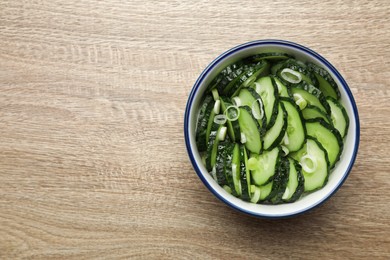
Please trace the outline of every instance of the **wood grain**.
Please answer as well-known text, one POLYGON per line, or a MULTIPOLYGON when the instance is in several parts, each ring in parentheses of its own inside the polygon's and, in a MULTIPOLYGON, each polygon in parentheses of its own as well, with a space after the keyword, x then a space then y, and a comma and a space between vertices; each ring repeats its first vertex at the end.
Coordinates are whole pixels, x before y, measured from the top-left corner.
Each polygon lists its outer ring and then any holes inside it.
POLYGON ((123 1, 117 0, 95 1, 26 0, 16 1, 0 1, 0 259, 47 259, 52 258, 75 259, 118 259, 125 258, 148 259, 210 259, 214 258, 307 259, 390 259, 390 185, 388 156, 390 152, 389 89, 390 69, 390 6, 387 0, 329 1, 123 1), (332 199, 319 208, 307 214, 291 219, 272 221, 253 218, 230 209, 211 195, 197 177, 188 160, 183 139, 183 115, 187 97, 196 78, 209 62, 222 52, 240 43, 264 38, 278 38, 298 42, 319 52, 335 65, 349 83, 359 108, 361 124, 361 143, 357 161, 346 183, 332 199))

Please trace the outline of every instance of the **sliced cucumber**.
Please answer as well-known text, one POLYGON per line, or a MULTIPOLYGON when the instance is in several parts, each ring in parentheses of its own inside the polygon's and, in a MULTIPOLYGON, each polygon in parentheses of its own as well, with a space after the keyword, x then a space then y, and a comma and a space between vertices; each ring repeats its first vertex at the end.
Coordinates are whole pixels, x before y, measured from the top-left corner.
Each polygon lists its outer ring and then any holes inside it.
POLYGON ((214 110, 214 106, 215 102, 213 102, 213 106, 211 110, 210 117, 209 115, 206 131, 206 142, 207 146, 209 143, 209 139, 212 129, 214 126, 215 125, 214 120, 215 114, 214 110))
POLYGON ((240 152, 240 148, 239 144, 236 143, 234 146, 232 157, 232 166, 231 164, 232 170, 233 182, 235 191, 238 196, 241 196, 242 192, 241 183, 240 176, 241 178, 241 161, 240 163, 241 157, 240 152))
POLYGON ((269 199, 272 196, 270 196, 272 191, 273 183, 272 181, 268 183, 259 187, 261 192, 260 199, 260 201, 264 201, 269 199))
POLYGON ((279 70, 287 60, 283 60, 279 61, 279 62, 272 65, 270 70, 272 75, 276 76, 278 71, 279 71, 279 70))
POLYGON ((302 149, 292 155, 293 158, 300 162, 302 169, 302 173, 304 177, 304 192, 310 192, 316 190, 323 187, 327 183, 330 168, 326 150, 323 147, 316 139, 311 137, 307 137, 306 143, 302 149), (310 166, 306 161, 310 159, 310 166), (305 168, 311 169, 309 171, 305 169, 305 168))
POLYGON ((215 170, 215 175, 217 179, 217 183, 222 186, 226 185, 230 186, 227 180, 226 172, 225 171, 225 165, 228 151, 230 154, 231 152, 231 145, 228 141, 224 141, 219 143, 217 152, 215 170))
POLYGON ((272 180, 275 173, 279 166, 280 162, 281 154, 281 150, 279 147, 275 147, 272 151, 265 151, 259 155, 255 154, 251 154, 250 161, 254 161, 254 167, 250 168, 253 182, 257 185, 260 186, 265 184, 272 180))
POLYGON ((213 125, 213 129, 210 134, 209 139, 207 151, 206 162, 206 167, 208 171, 211 171, 214 166, 215 166, 216 162, 217 152, 218 150, 219 138, 217 138, 223 126, 224 125, 219 125, 214 123, 213 125))
POLYGON ((260 133, 261 131, 260 127, 257 121, 253 116, 251 110, 248 106, 244 106, 239 108, 240 112, 240 116, 238 119, 239 124, 241 133, 245 138, 246 139, 245 146, 250 152, 259 154, 262 149, 262 142, 260 133))
POLYGON ((214 106, 214 102, 212 97, 211 95, 207 95, 203 101, 202 105, 201 105, 198 117, 198 122, 196 132, 196 142, 199 152, 202 152, 207 150, 207 141, 209 133, 207 133, 208 124, 210 117, 210 115, 212 111, 214 106))
POLYGON ((285 60, 291 58, 293 58, 294 57, 286 53, 276 52, 270 52, 268 53, 262 53, 254 55, 252 58, 254 61, 267 60, 273 61, 278 60, 285 60))
MULTIPOLYGON (((295 103, 289 98, 280 98, 280 100, 284 106, 287 113, 287 128, 286 132, 287 136, 287 140, 283 140, 283 145, 291 152, 298 151, 303 145, 305 141, 306 131, 305 127, 303 123, 303 118, 301 112, 295 103)), ((265 137, 264 139, 264 148, 265 146, 265 137)))
POLYGON ((234 148, 234 144, 230 142, 224 147, 224 166, 223 170, 225 177, 227 181, 227 185, 230 187, 231 191, 231 193, 235 196, 237 196, 237 193, 235 187, 235 182, 234 177, 235 177, 232 170, 233 158, 234 148))
POLYGON ((289 161, 286 159, 282 158, 281 161, 278 171, 273 180, 273 185, 272 190, 270 194, 269 202, 273 204, 279 204, 283 202, 282 198, 285 192, 288 183, 289 175, 289 161))
POLYGON ((249 68, 246 72, 247 73, 242 75, 242 79, 246 81, 237 82, 227 94, 228 95, 232 97, 236 96, 240 93, 241 89, 249 86, 252 85, 261 74, 268 69, 269 65, 265 62, 258 66, 253 68, 249 68))
POLYGON ((224 67, 214 78, 209 85, 199 108, 195 139, 202 161, 216 182, 229 193, 247 202, 269 204, 290 203, 299 199, 304 192, 311 192, 322 187, 326 184, 330 171, 338 161, 343 149, 343 137, 348 133, 349 117, 339 100, 340 92, 336 83, 326 70, 312 63, 304 63, 284 53, 269 52, 250 56, 224 67))
POLYGON ((289 164, 289 176, 287 186, 282 197, 283 201, 286 202, 293 202, 300 198, 302 194, 304 191, 304 178, 301 171, 301 166, 296 161, 291 158, 288 158, 289 164))
MULTIPOLYGON (((232 141, 239 141, 240 139, 240 130, 239 125, 237 120, 233 121, 227 120, 226 123, 229 136, 232 141)), ((229 98, 223 97, 221 95, 220 99, 222 112, 225 113, 225 112, 229 106, 233 105, 232 104, 228 99, 229 98)))
POLYGON ((274 85, 276 85, 277 89, 278 89, 278 93, 280 97, 290 97, 289 92, 286 86, 276 77, 272 77, 274 85))
POLYGON ((343 147, 343 143, 342 138, 338 130, 323 120, 319 119, 313 119, 307 121, 305 125, 307 130, 307 135, 312 137, 316 139, 322 146, 325 150, 327 152, 330 164, 330 168, 333 168, 340 157, 343 147))
POLYGON ((266 124, 267 130, 271 128, 275 122, 276 117, 278 112, 278 90, 276 86, 275 87, 272 81, 271 77, 267 76, 268 77, 263 77, 256 81, 255 86, 254 86, 256 91, 260 96, 263 102, 265 115, 266 117, 266 124))
POLYGON ((241 198, 246 201, 250 201, 251 197, 251 178, 250 171, 248 167, 248 158, 245 146, 241 145, 240 146, 240 178, 242 191, 241 194, 241 198))
POLYGON ((333 125, 339 132, 341 136, 343 138, 348 130, 349 124, 349 118, 344 107, 336 99, 329 97, 327 99, 331 109, 331 118, 333 125))
POLYGON ((233 80, 224 88, 223 93, 225 95, 232 96, 236 96, 239 92, 242 87, 246 87, 250 85, 254 82, 255 82, 259 74, 263 72, 268 66, 268 62, 264 61, 259 62, 253 66, 247 66, 243 73, 239 75, 236 79, 233 80))
POLYGON ((208 93, 212 90, 216 88, 220 91, 224 89, 229 83, 231 81, 243 72, 243 70, 245 67, 245 65, 243 61, 239 61, 225 67, 221 72, 217 74, 217 75, 212 81, 209 85, 206 91, 206 93, 208 93))
POLYGON ((215 171, 212 175, 212 177, 216 177, 216 180, 219 185, 223 187, 225 185, 227 185, 227 182, 224 170, 224 166, 226 155, 224 144, 223 146, 222 143, 218 145, 218 148, 216 160, 215 171))
POLYGON ((278 107, 278 114, 275 121, 274 125, 268 130, 267 131, 264 137, 264 149, 266 150, 270 150, 272 149, 280 143, 284 137, 287 126, 287 114, 284 107, 283 103, 279 102, 278 107))
POLYGON ((335 99, 339 99, 340 97, 340 92, 336 83, 328 72, 324 69, 312 63, 308 63, 308 67, 310 71, 312 71, 316 78, 317 78, 319 89, 323 92, 326 97, 331 97, 335 99))
POLYGON ((318 118, 322 119, 327 122, 327 123, 332 124, 332 123, 328 115, 317 107, 318 106, 307 105, 302 111, 302 115, 305 120, 318 118))
POLYGON ((293 96, 295 101, 297 101, 297 97, 298 98, 302 97, 307 103, 307 104, 315 106, 325 113, 328 113, 330 110, 329 105, 326 100, 325 96, 322 94, 320 90, 316 88, 312 85, 309 85, 304 82, 291 88, 291 92, 293 96))
POLYGON ((227 66, 225 70, 222 71, 225 73, 221 73, 214 83, 213 82, 210 88, 210 90, 216 87, 218 89, 219 93, 223 93, 224 89, 230 84, 232 84, 231 82, 235 81, 240 75, 244 73, 244 72, 247 68, 247 65, 242 62, 238 62, 228 66, 227 66))
POLYGON ((263 114, 263 116, 261 119, 257 119, 261 129, 261 135, 263 136, 265 132, 266 118, 264 114, 264 108, 263 103, 260 96, 254 89, 250 88, 242 88, 238 96, 242 106, 247 106, 251 108, 253 113, 253 109, 259 115, 263 114), (262 102, 256 102, 259 98, 262 102))
POLYGON ((278 165, 275 174, 272 179, 271 181, 266 184, 259 187, 261 192, 260 196, 260 200, 264 203, 268 203, 277 204, 282 202, 280 198, 283 196, 283 193, 288 181, 289 180, 285 179, 289 177, 284 169, 285 166, 282 166, 282 160, 278 165))

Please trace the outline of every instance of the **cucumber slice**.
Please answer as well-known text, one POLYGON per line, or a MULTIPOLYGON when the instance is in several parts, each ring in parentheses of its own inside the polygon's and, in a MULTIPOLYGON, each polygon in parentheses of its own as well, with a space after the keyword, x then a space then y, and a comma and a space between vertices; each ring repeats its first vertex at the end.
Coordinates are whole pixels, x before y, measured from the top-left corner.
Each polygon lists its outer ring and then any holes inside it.
POLYGON ((327 122, 327 123, 332 124, 332 123, 328 115, 318 108, 318 107, 310 105, 307 105, 302 111, 302 115, 305 120, 318 118, 322 119, 327 122))
MULTIPOLYGON (((237 120, 233 121, 227 120, 226 122, 228 133, 229 136, 232 141, 239 141, 240 139, 240 130, 239 125, 237 120)), ((228 99, 228 98, 221 96, 220 99, 222 112, 224 113, 226 111, 227 107, 231 106, 232 104, 228 99)))
POLYGON ((232 170, 232 164, 233 164, 232 160, 233 158, 234 144, 229 142, 229 143, 226 144, 224 152, 224 163, 223 172, 227 181, 227 185, 230 187, 231 191, 231 193, 235 196, 237 196, 237 191, 236 193, 234 177, 232 170))
POLYGON ((199 108, 195 139, 202 161, 216 182, 229 193, 251 203, 274 204, 294 202, 300 198, 304 192, 311 192, 325 185, 330 171, 338 161, 343 149, 343 137, 348 133, 349 119, 345 109, 339 101, 340 93, 337 84, 326 70, 314 64, 296 60, 287 54, 270 52, 250 56, 224 67, 214 78, 209 85, 199 108))
POLYGON ((287 186, 282 197, 283 201, 286 202, 293 202, 300 198, 302 194, 304 191, 304 178, 301 171, 301 166, 294 160, 290 158, 288 158, 289 164, 289 176, 287 186))
POLYGON ((265 115, 266 117, 266 124, 267 130, 271 128, 275 122, 276 117, 278 112, 278 92, 277 88, 272 82, 272 81, 271 77, 267 76, 268 77, 263 77, 256 81, 255 86, 254 86, 256 91, 260 96, 263 102, 265 115))
POLYGON ((315 106, 325 113, 326 113, 330 112, 330 108, 328 103, 327 102, 325 97, 321 92, 321 91, 312 85, 309 85, 304 82, 302 82, 302 83, 291 88, 291 92, 295 100, 296 100, 297 95, 302 97, 305 101, 306 100, 307 104, 315 106))
POLYGON ((339 99, 340 97, 340 92, 338 88, 337 84, 328 72, 324 69, 312 63, 308 63, 308 68, 315 76, 318 82, 319 89, 323 92, 326 97, 331 97, 335 99, 339 99))
POLYGON ((279 102, 278 107, 278 114, 275 120, 275 122, 273 126, 267 131, 264 137, 264 149, 266 150, 270 150, 272 149, 280 143, 284 137, 287 126, 287 114, 284 107, 283 103, 279 102))
POLYGON ((251 154, 250 160, 255 161, 256 163, 255 167, 250 169, 253 182, 259 186, 266 184, 272 180, 275 173, 279 166, 280 162, 281 154, 281 150, 279 147, 275 147, 272 151, 266 151, 259 155, 255 154, 251 154))
POLYGON ((240 175, 241 186, 242 190, 241 197, 244 201, 250 201, 251 197, 251 178, 250 171, 248 167, 248 158, 246 150, 244 146, 240 145, 240 175))
POLYGON ((260 201, 267 203, 277 204, 282 202, 281 197, 282 197, 288 181, 287 177, 288 178, 289 177, 286 170, 284 169, 286 165, 282 166, 283 162, 281 160, 277 167, 276 172, 271 181, 268 183, 259 187, 261 192, 260 197, 260 201))
POLYGON ((257 78, 257 76, 269 66, 267 62, 265 61, 261 61, 259 62, 253 66, 246 66, 243 72, 237 77, 228 84, 224 89, 222 93, 225 95, 232 96, 236 96, 239 92, 242 87, 246 87, 254 83, 257 78))
MULTIPOLYGON (((283 145, 291 152, 298 151, 303 145, 305 141, 306 131, 305 127, 303 123, 303 118, 301 113, 299 109, 295 103, 289 98, 280 98, 280 100, 284 106, 287 113, 287 128, 286 132, 287 136, 287 140, 284 140, 283 145)), ((264 139, 264 147, 265 145, 265 137, 264 139)))
POLYGON ((253 61, 267 60, 274 61, 281 60, 285 60, 291 58, 293 58, 293 56, 286 53, 274 52, 271 52, 267 53, 263 53, 257 54, 252 57, 253 61))
MULTIPOLYGON (((207 133, 209 118, 214 106, 214 101, 212 97, 213 96, 207 95, 203 101, 202 105, 201 105, 198 117, 198 122, 196 132, 196 142, 199 152, 202 152, 207 150, 207 141, 209 133, 207 133)), ((210 127, 211 129, 211 124, 210 127)))
POLYGON ((217 138, 223 126, 224 125, 219 125, 214 123, 213 125, 213 129, 210 134, 209 139, 207 151, 206 162, 206 167, 208 171, 211 171, 215 165, 216 163, 217 152, 218 150, 219 138, 217 138))
POLYGON ((286 159, 282 158, 281 161, 278 171, 273 180, 272 190, 269 196, 269 202, 273 204, 279 204, 283 202, 282 198, 285 192, 288 183, 289 177, 289 161, 286 159))
POLYGON ((239 124, 241 133, 241 135, 244 135, 246 139, 245 146, 250 152, 259 154, 262 149, 262 142, 260 133, 261 131, 260 127, 257 121, 253 116, 251 112, 251 110, 248 106, 244 106, 239 108, 240 112, 240 115, 238 119, 239 124))
POLYGON ((282 60, 272 66, 271 67, 271 74, 275 76, 277 75, 277 73, 279 70, 283 65, 286 61, 287 60, 282 60))
POLYGON ((241 196, 242 192, 241 183, 240 176, 241 178, 241 167, 240 156, 241 158, 240 152, 240 148, 239 144, 236 143, 234 146, 232 157, 232 166, 231 164, 232 169, 233 185, 237 195, 240 196, 241 196))
POLYGON ((225 171, 225 163, 227 155, 228 150, 232 150, 228 148, 231 147, 230 143, 226 141, 222 141, 218 146, 216 161, 215 170, 215 176, 217 177, 216 181, 220 186, 229 185, 225 171))
POLYGON ((215 176, 211 175, 213 176, 211 177, 216 177, 216 180, 219 185, 223 187, 225 185, 227 185, 227 181, 225 176, 224 171, 225 155, 223 145, 219 144, 221 145, 218 145, 218 150, 216 159, 215 172, 215 176))
POLYGON ((333 125, 339 132, 341 136, 343 138, 348 130, 349 124, 349 118, 344 107, 335 99, 331 97, 328 97, 327 100, 330 106, 331 112, 331 118, 333 125))
POLYGON ((264 201, 268 199, 269 197, 270 199, 270 195, 272 191, 273 183, 272 181, 267 184, 260 187, 261 192, 260 197, 260 201, 264 201))
POLYGON ((215 88, 217 88, 220 94, 232 81, 233 81, 237 79, 244 71, 246 68, 247 70, 247 65, 242 62, 238 62, 228 66, 223 70, 221 72, 212 82, 208 87, 208 91, 210 91, 215 88))
POLYGON ((243 74, 241 82, 238 82, 228 94, 229 95, 231 94, 232 98, 238 95, 242 88, 247 87, 251 85, 255 82, 258 77, 262 75, 269 70, 269 63, 265 61, 261 61, 253 67, 251 67, 247 70, 245 74, 243 74))
POLYGON ((307 121, 305 125, 307 131, 307 135, 312 137, 316 139, 320 143, 327 153, 329 160, 330 164, 330 168, 333 168, 340 157, 343 147, 343 143, 342 138, 340 134, 337 129, 332 126, 324 121, 320 119, 313 119, 307 121))
POLYGON ((323 147, 315 138, 308 136, 305 144, 302 149, 292 155, 302 166, 304 156, 308 156, 313 159, 315 165, 312 172, 305 171, 305 167, 302 167, 302 173, 304 177, 304 192, 310 192, 321 188, 327 183, 330 168, 326 150, 323 147))
MULTIPOLYGON (((259 116, 260 114, 261 116, 262 110, 264 114, 264 109, 263 102, 260 103, 255 101, 259 99, 262 100, 260 96, 254 89, 250 88, 242 88, 238 96, 239 100, 240 98, 241 105, 251 107, 249 108, 255 109, 255 111, 259 116), (254 102, 256 102, 255 104, 254 106, 254 102)), ((266 116, 262 116, 264 117, 261 119, 257 119, 261 129, 261 135, 263 136, 265 133, 266 120, 266 116)))
POLYGON ((278 89, 278 93, 280 97, 286 97, 286 98, 290 97, 287 87, 276 77, 272 77, 274 85, 276 85, 277 89, 278 89))
POLYGON ((215 125, 214 120, 215 114, 214 110, 214 106, 215 102, 214 101, 212 106, 213 106, 211 110, 210 117, 209 115, 206 131, 206 142, 207 146, 209 143, 209 139, 212 129, 214 126, 215 125))

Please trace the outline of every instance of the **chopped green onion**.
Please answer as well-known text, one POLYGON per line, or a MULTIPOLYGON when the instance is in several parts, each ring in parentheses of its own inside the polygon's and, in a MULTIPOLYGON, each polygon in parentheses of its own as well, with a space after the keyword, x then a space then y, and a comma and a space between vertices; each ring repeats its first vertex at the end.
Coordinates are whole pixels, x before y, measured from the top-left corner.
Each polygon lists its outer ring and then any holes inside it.
POLYGON ((242 105, 241 99, 237 96, 235 96, 232 100, 234 104, 238 107, 242 105))
POLYGON ((221 141, 225 140, 226 135, 227 131, 227 127, 223 126, 223 128, 222 126, 218 134, 218 139, 221 141))
POLYGON ((231 194, 232 192, 232 191, 230 187, 226 185, 224 185, 223 188, 224 190, 231 194))
POLYGON ((237 164, 233 163, 232 164, 232 171, 233 177, 237 172, 237 164))
POLYGON ((240 140, 242 144, 245 144, 247 140, 246 138, 246 135, 242 132, 241 131, 240 140))
POLYGON ((219 99, 217 100, 216 101, 214 105, 214 112, 215 114, 219 114, 220 112, 220 104, 221 104, 219 99))
POLYGON ((296 103, 299 107, 301 111, 302 110, 307 106, 307 103, 305 99, 300 99, 296 101, 296 103))
POLYGON ((238 119, 240 115, 240 111, 238 107, 233 105, 229 106, 228 106, 224 112, 224 114, 229 121, 234 121, 238 119))
POLYGON ((299 83, 302 79, 302 77, 300 73, 288 68, 286 68, 282 70, 280 74, 283 79, 289 82, 294 84, 299 83))
POLYGON ((225 123, 227 119, 225 115, 221 114, 217 115, 214 117, 214 123, 222 125, 225 124, 225 123))
POLYGON ((212 91, 212 95, 215 101, 219 100, 220 98, 219 99, 219 94, 217 88, 214 88, 212 91))
POLYGON ((307 106, 307 102, 300 94, 294 93, 296 94, 293 94, 294 99, 296 104, 299 106, 300 110, 302 110, 307 106))
POLYGON ((201 158, 203 165, 206 165, 206 154, 202 154, 201 157, 201 158))
POLYGON ((240 194, 239 194, 242 189, 241 185, 240 176, 237 169, 238 169, 237 165, 233 163, 232 166, 232 175, 235 189, 238 195, 242 195, 240 194))
POLYGON ((252 195, 250 200, 252 203, 256 203, 260 200, 261 190, 260 188, 254 185, 251 185, 251 191, 252 195))
POLYGON ((217 181, 216 171, 216 167, 214 166, 212 169, 211 173, 210 173, 214 180, 217 181))
POLYGON ((256 99, 252 104, 251 109, 252 107, 252 113, 255 118, 259 120, 263 118, 264 116, 263 103, 261 99, 256 99), (256 109, 256 105, 258 101, 259 105, 260 115, 256 109))
POLYGON ((248 159, 248 169, 251 170, 256 170, 258 167, 258 160, 256 158, 252 157, 248 159))
POLYGON ((250 192, 252 195, 255 191, 257 187, 257 186, 252 184, 251 186, 250 184, 250 192))

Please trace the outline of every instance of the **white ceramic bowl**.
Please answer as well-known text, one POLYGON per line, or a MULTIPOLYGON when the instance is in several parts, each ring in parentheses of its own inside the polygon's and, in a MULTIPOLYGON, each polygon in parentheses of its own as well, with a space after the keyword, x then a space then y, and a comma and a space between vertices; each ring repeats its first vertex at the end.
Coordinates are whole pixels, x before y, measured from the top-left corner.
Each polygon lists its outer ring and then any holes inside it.
POLYGON ((242 44, 231 49, 222 54, 209 64, 201 74, 195 83, 189 96, 186 108, 184 122, 184 131, 187 150, 192 164, 196 172, 205 185, 215 196, 228 205, 242 212, 259 217, 270 218, 278 218, 289 217, 306 212, 323 203, 335 193, 343 184, 350 172, 355 160, 358 151, 360 131, 358 113, 356 105, 352 94, 346 82, 337 70, 324 58, 310 49, 301 45, 291 42, 279 40, 260 40, 242 44), (340 160, 331 172, 328 182, 323 188, 319 190, 304 196, 296 202, 287 204, 275 205, 267 205, 255 204, 243 201, 226 192, 223 188, 219 186, 208 172, 202 163, 201 158, 196 145, 195 138, 196 122, 200 104, 202 97, 206 88, 213 78, 225 67, 229 64, 248 56, 262 52, 283 52, 291 54, 300 60, 312 62, 326 69, 332 76, 338 85, 341 93, 341 101, 344 106, 349 117, 350 122, 348 132, 344 144, 344 148, 340 160))

